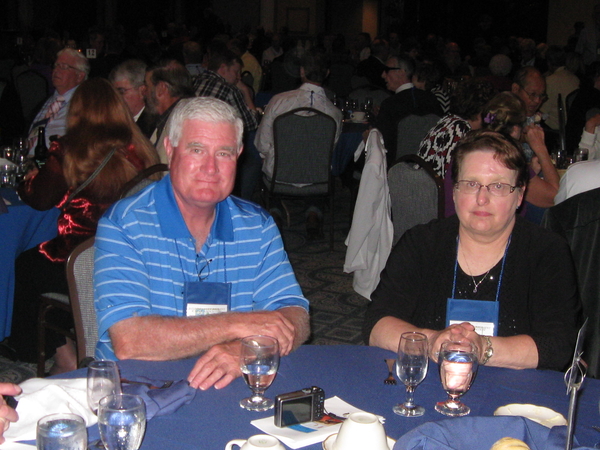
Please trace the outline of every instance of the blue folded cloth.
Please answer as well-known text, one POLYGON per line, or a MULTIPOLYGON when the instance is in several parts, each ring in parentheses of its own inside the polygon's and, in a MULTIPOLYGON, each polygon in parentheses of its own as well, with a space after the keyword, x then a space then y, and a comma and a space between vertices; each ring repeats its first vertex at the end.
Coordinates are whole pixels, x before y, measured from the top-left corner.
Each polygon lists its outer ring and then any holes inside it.
MULTIPOLYGON (((155 416, 165 415, 170 414, 178 410, 182 405, 190 403, 195 397, 197 390, 189 386, 188 380, 180 380, 175 382, 169 388, 153 389, 145 385, 123 383, 122 388, 123 393, 139 395, 143 398, 146 404, 146 414, 147 420, 151 420, 155 416)), ((166 380, 157 380, 141 376, 135 377, 128 377, 127 380, 148 383, 154 386, 159 387, 163 385, 166 380)))
POLYGON ((8 209, 4 200, 4 198, 0 197, 0 215, 6 213, 8 213, 8 209))
MULTIPOLYGON (((522 440, 533 450, 564 450, 567 432, 567 426, 556 426, 550 429, 523 417, 501 416, 503 417, 466 417, 450 419, 426 423, 412 430, 399 438, 393 448, 399 450, 489 450, 495 442, 504 437, 510 437, 522 440)), ((578 447, 575 440, 573 448, 583 450, 590 447, 578 447)))

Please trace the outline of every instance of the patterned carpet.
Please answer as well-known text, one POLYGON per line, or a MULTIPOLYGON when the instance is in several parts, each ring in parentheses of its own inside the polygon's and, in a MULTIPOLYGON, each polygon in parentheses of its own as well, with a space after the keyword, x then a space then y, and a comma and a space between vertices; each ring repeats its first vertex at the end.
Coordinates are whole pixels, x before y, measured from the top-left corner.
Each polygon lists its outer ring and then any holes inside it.
POLYGON ((301 203, 286 202, 291 214, 291 226, 283 229, 284 244, 293 267, 304 294, 310 301, 312 335, 309 344, 363 344, 361 331, 362 323, 368 300, 356 293, 352 287, 352 274, 343 273, 343 267, 346 250, 345 240, 349 229, 350 221, 349 209, 350 205, 349 190, 339 185, 336 189, 336 201, 334 205, 334 251, 329 251, 329 222, 331 215, 326 210, 324 220, 324 239, 317 241, 307 241, 306 237, 303 208, 301 203))
MULTIPOLYGON (((350 192, 339 183, 336 186, 336 193, 334 209, 334 251, 329 251, 329 222, 331 215, 325 210, 324 239, 309 242, 306 237, 303 206, 302 202, 285 202, 291 214, 291 227, 284 226, 282 233, 286 250, 304 294, 311 302, 311 337, 308 343, 318 345, 343 344, 363 344, 361 332, 362 323, 368 300, 353 291, 352 284, 352 275, 343 272, 343 267, 346 249, 344 242, 348 232, 350 223, 350 192)), ((0 355, 0 381, 20 382, 35 376, 36 368, 33 364, 14 363, 0 355)))

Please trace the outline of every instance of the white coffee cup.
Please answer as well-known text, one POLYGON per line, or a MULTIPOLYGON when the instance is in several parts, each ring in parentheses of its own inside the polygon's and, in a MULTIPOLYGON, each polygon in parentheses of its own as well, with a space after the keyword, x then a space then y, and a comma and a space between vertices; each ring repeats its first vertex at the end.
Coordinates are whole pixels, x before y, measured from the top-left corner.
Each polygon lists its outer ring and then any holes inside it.
POLYGON ((363 122, 365 119, 365 112, 360 111, 356 111, 351 114, 351 120, 355 122, 363 122))
POLYGON ((389 450, 387 439, 384 428, 376 415, 365 412, 357 412, 349 415, 347 419, 342 424, 332 449, 335 450, 362 450, 366 449, 373 450, 389 450))
POLYGON ((238 439, 229 441, 226 445, 225 450, 232 450, 234 445, 240 446, 240 450, 285 450, 284 446, 280 442, 277 438, 269 435, 260 434, 252 436, 246 440, 238 439))

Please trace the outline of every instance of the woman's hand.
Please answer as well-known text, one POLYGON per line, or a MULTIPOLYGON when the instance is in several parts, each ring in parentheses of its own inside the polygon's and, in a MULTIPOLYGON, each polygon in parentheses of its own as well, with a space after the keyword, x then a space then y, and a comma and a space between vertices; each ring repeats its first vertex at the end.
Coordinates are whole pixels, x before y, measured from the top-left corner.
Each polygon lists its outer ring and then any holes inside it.
POLYGON ((467 322, 465 322, 458 324, 454 324, 442 330, 433 332, 428 334, 429 346, 429 357, 435 362, 437 362, 440 349, 443 342, 448 341, 460 341, 467 340, 480 347, 480 343, 483 339, 475 332, 474 326, 467 322))
POLYGON ((523 128, 523 133, 525 140, 530 146, 533 151, 541 159, 544 155, 549 157, 545 142, 545 137, 543 129, 538 125, 530 125, 523 128))

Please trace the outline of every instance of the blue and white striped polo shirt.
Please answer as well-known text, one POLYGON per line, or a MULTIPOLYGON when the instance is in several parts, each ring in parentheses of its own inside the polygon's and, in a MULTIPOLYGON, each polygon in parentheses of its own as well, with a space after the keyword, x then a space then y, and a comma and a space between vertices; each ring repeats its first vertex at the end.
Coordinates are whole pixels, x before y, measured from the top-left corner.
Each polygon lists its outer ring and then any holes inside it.
POLYGON ((275 310, 287 306, 298 306, 308 309, 308 300, 303 296, 283 247, 282 239, 272 218, 259 206, 232 196, 216 205, 216 216, 207 239, 199 254, 195 249, 195 240, 188 230, 174 198, 170 177, 166 177, 151 185, 139 194, 120 201, 111 207, 99 222, 95 245, 95 304, 99 329, 99 339, 95 357, 116 360, 108 331, 113 324, 130 317, 152 315, 185 316, 185 307, 182 292, 185 281, 198 281, 198 273, 202 269, 202 280, 210 282, 227 282, 231 284, 231 311, 275 310))

